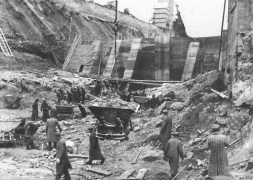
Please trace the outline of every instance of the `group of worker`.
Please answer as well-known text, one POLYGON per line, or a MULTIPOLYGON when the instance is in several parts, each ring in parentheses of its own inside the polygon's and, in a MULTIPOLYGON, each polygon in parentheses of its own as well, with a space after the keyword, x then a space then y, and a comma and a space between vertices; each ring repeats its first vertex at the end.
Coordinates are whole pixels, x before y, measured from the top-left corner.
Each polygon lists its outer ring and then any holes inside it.
POLYGON ((57 103, 60 104, 61 104, 62 100, 66 100, 68 103, 69 104, 74 104, 76 105, 80 103, 84 104, 86 97, 86 92, 84 87, 81 87, 81 88, 77 86, 78 87, 74 87, 72 86, 70 90, 68 90, 65 94, 65 91, 61 88, 57 90, 56 89, 57 101, 58 99, 57 103))
MULTIPOLYGON (((207 147, 200 149, 195 149, 191 151, 196 152, 207 150, 210 150, 209 162, 208 177, 219 176, 229 176, 229 170, 227 154, 226 147, 229 146, 227 137, 220 133, 220 126, 217 124, 213 124, 211 128, 211 133, 207 139, 207 147)), ((163 110, 163 115, 162 126, 160 130, 160 136, 161 148, 164 152, 164 160, 169 160, 171 179, 175 178, 178 172, 179 164, 179 158, 184 159, 183 145, 179 137, 179 132, 171 133, 172 125, 172 118, 168 114, 168 110, 163 110), (173 136, 171 139, 171 134, 173 136)))
MULTIPOLYGON (((49 117, 49 112, 51 109, 51 108, 48 104, 44 98, 43 101, 41 105, 41 108, 40 108, 42 112, 42 121, 45 122, 46 122, 49 117)), ((38 105, 39 99, 35 99, 35 100, 32 106, 32 113, 31 120, 33 121, 37 121, 38 119, 38 105)))

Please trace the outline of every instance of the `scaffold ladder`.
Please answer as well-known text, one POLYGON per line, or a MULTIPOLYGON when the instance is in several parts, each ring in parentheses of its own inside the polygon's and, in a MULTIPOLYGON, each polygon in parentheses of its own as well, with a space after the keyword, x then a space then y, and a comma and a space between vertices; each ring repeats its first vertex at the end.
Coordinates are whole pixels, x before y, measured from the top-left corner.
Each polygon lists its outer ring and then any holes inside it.
POLYGON ((3 32, 1 28, 0 29, 0 46, 2 51, 5 56, 13 57, 13 54, 10 48, 3 32))

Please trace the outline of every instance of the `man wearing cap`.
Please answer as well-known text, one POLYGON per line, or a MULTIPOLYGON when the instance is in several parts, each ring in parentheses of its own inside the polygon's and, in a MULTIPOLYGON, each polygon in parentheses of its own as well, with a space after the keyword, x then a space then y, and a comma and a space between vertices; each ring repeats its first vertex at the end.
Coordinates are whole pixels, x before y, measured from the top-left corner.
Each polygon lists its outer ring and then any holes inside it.
POLYGON ((58 141, 56 156, 56 179, 54 180, 60 180, 62 175, 64 175, 64 180, 69 180, 71 179, 70 175, 68 171, 68 169, 72 169, 71 162, 70 164, 69 158, 67 152, 67 148, 66 143, 64 139, 61 139, 61 135, 62 134, 59 133, 55 134, 58 141))
POLYGON ((90 134, 89 137, 90 146, 89 153, 89 160, 85 163, 91 165, 93 160, 101 160, 101 166, 104 163, 105 159, 101 152, 99 144, 98 139, 95 134, 95 129, 93 127, 89 127, 88 130, 90 134))
POLYGON ((36 99, 32 106, 32 114, 31 119, 32 121, 36 121, 38 118, 38 105, 39 99, 36 99))
POLYGON ((59 124, 57 118, 56 120, 57 115, 57 111, 56 109, 52 109, 51 112, 51 119, 50 117, 47 121, 46 128, 46 132, 48 144, 48 149, 49 151, 52 150, 52 141, 54 145, 54 148, 56 148, 57 144, 57 138, 55 134, 56 132, 56 125, 60 131, 61 132, 62 130, 59 124))
POLYGON ((162 122, 162 126, 160 130, 160 135, 161 149, 164 150, 166 145, 168 141, 171 137, 172 120, 168 115, 168 110, 164 109, 166 110, 163 110, 163 114, 164 114, 162 122))
POLYGON ((37 130, 40 125, 41 127, 41 123, 39 122, 34 123, 30 122, 28 123, 24 126, 25 130, 25 135, 26 149, 29 150, 32 148, 33 149, 35 148, 34 141, 33 142, 33 137, 37 130))
POLYGON ((42 115, 42 121, 45 122, 46 122, 49 117, 49 106, 45 99, 44 98, 41 106, 41 111, 43 112, 42 115))
POLYGON ((229 176, 229 168, 228 163, 227 152, 225 147, 228 147, 229 145, 228 141, 226 136, 219 133, 219 128, 220 128, 218 124, 214 124, 212 127, 212 133, 207 139, 208 144, 208 148, 206 149, 210 149, 209 163, 209 167, 208 174, 209 172, 209 177, 216 176, 229 176))
POLYGON ((170 139, 166 145, 164 152, 164 160, 169 159, 170 170, 171 178, 172 180, 175 177, 178 171, 179 165, 179 158, 180 156, 182 160, 184 159, 183 150, 183 146, 181 140, 179 138, 179 134, 180 133, 176 132, 172 134, 174 137, 170 139))

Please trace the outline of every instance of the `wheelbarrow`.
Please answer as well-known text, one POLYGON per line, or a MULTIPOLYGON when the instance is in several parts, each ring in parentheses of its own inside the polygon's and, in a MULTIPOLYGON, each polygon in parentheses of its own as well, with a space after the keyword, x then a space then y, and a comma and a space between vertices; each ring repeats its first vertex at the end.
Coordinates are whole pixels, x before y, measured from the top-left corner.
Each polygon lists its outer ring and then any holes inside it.
POLYGON ((0 120, 0 144, 13 144, 15 142, 14 133, 14 129, 20 124, 21 120, 8 120, 6 121, 0 120))
POLYGON ((135 103, 136 101, 139 105, 140 103, 140 109, 143 110, 144 110, 144 104, 150 99, 148 97, 144 96, 134 96, 135 103))
POLYGON ((93 113, 98 120, 99 122, 96 126, 96 137, 99 139, 105 139, 120 140, 124 140, 128 139, 128 136, 129 132, 127 129, 129 123, 132 129, 132 126, 130 118, 131 116, 135 111, 132 109, 126 109, 120 108, 106 107, 90 106, 88 109, 93 113), (122 125, 117 125, 117 118, 120 118, 122 125))
POLYGON ((7 95, 3 95, 3 96, 5 99, 7 103, 7 108, 12 109, 16 109, 20 107, 20 102, 23 97, 22 96, 12 95, 14 94, 11 94, 7 95))
POLYGON ((74 106, 72 105, 56 105, 56 108, 58 113, 58 117, 71 117, 73 120, 74 116, 74 106))

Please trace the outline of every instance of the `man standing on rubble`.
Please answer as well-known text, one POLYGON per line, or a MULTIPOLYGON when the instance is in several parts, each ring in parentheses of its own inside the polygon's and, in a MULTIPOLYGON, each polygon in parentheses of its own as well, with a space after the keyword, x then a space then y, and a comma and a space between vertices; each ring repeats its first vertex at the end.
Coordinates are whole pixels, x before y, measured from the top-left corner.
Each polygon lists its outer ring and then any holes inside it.
POLYGON ((82 104, 84 104, 86 91, 85 90, 82 86, 81 90, 82 102, 82 104))
POLYGON ((166 110, 163 110, 163 114, 164 114, 162 121, 162 126, 160 130, 160 138, 161 146, 161 150, 164 150, 166 145, 168 141, 171 137, 172 121, 171 117, 168 116, 168 110, 164 109, 166 110))
POLYGON ((93 160, 101 160, 101 166, 104 163, 105 159, 101 152, 99 144, 98 139, 95 135, 95 129, 93 127, 89 127, 88 130, 90 134, 89 137, 90 146, 89 153, 89 159, 86 163, 86 164, 91 165, 93 160))
POLYGON ((55 149, 57 145, 57 138, 55 134, 56 132, 56 126, 57 126, 61 133, 62 130, 59 124, 57 118, 56 120, 57 114, 58 114, 56 109, 52 109, 51 112, 51 119, 50 117, 47 121, 46 128, 46 132, 48 144, 48 149, 49 151, 52 150, 52 142, 54 146, 55 149))
POLYGON ((228 164, 227 151, 225 147, 228 147, 229 145, 227 138, 225 135, 220 134, 219 129, 220 131, 220 128, 218 124, 214 124, 212 127, 212 133, 207 139, 208 145, 208 149, 210 149, 209 163, 209 167, 208 174, 209 172, 209 177, 216 176, 229 176, 229 168, 228 164))
POLYGON ((61 104, 62 97, 60 91, 56 91, 58 102, 58 104, 61 104))
POLYGON ((164 151, 164 160, 167 160, 168 157, 169 161, 170 169, 171 179, 172 179, 176 176, 178 171, 179 165, 179 158, 180 156, 182 160, 184 159, 183 148, 182 142, 179 139, 179 134, 180 133, 177 132, 173 133, 173 138, 169 140, 164 151))
POLYGON ((71 104, 73 101, 73 95, 71 91, 67 91, 68 100, 68 104, 71 104))
POLYGON ((33 137, 37 130, 40 125, 41 125, 40 122, 32 123, 30 122, 24 126, 25 130, 25 137, 24 135, 26 144, 26 149, 29 150, 32 148, 33 149, 35 149, 34 140, 33 142, 33 137))
POLYGON ((31 119, 32 121, 36 121, 38 118, 38 105, 39 99, 36 99, 32 106, 32 114, 31 119))
POLYGON ((61 134, 59 133, 56 134, 56 135, 58 142, 56 156, 56 179, 54 180, 60 180, 62 175, 64 175, 64 180, 71 180, 70 173, 69 175, 68 169, 72 169, 72 167, 67 154, 67 148, 65 140, 61 138, 61 134))
POLYGON ((48 104, 47 103, 45 99, 43 99, 43 102, 41 106, 41 111, 43 112, 42 117, 42 121, 45 122, 46 122, 49 117, 49 109, 50 109, 48 104))

